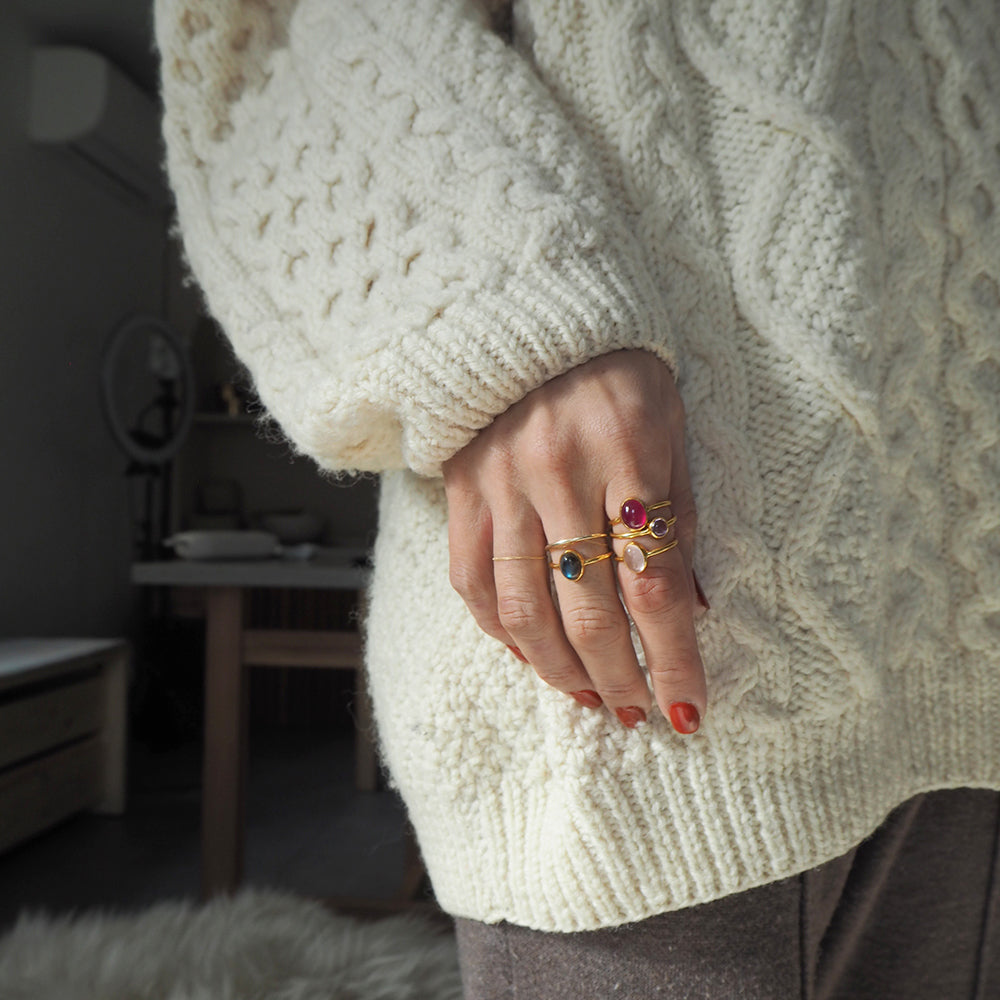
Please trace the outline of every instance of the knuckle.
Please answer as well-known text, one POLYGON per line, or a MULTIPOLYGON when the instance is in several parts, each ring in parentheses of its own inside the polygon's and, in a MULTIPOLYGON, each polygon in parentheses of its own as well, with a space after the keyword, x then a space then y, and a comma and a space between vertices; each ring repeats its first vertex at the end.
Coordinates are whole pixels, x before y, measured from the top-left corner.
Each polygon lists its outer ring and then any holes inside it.
POLYGON ((467 463, 458 462, 454 457, 442 466, 442 472, 447 502, 450 508, 456 510, 468 510, 475 509, 481 501, 481 496, 467 463))
POLYGON ((598 422, 599 435, 610 450, 627 454, 633 453, 647 421, 648 416, 639 404, 629 405, 628 401, 619 401, 616 410, 606 413, 591 418, 598 422))
POLYGON ((475 608, 470 610, 472 610, 473 616, 482 631, 502 641, 506 641, 506 633, 497 616, 494 608, 475 608))
POLYGON ((498 617, 495 604, 487 597, 480 595, 474 598, 466 598, 465 603, 480 628, 488 634, 498 637, 503 637, 505 631, 498 617))
POLYGON ((614 608, 603 605, 582 605, 569 608, 564 613, 564 628, 571 642, 576 648, 594 652, 606 649, 627 639, 627 626, 620 607, 614 608))
POLYGON ((610 705, 642 705, 648 696, 648 687, 645 680, 633 679, 635 680, 609 680, 600 682, 597 686, 598 692, 604 701, 610 705))
POLYGON ((573 474, 578 462, 568 452, 550 448, 540 447, 525 458, 523 466, 532 481, 549 483, 549 488, 565 493, 571 489, 573 474))
POLYGON ((661 663, 651 664, 649 668, 651 677, 657 685, 684 687, 690 684, 691 678, 697 676, 700 666, 695 658, 692 662, 691 653, 687 655, 676 655, 661 663))
POLYGON ((469 603, 474 602, 476 595, 481 594, 486 590, 482 572, 474 563, 462 560, 453 560, 449 567, 449 578, 451 586, 469 603))
POLYGON ((672 589, 670 582, 662 576, 635 575, 627 584, 624 591, 629 609, 635 616, 646 617, 662 614, 676 598, 676 591, 672 589))
POLYGON ((550 420, 526 434, 520 445, 520 465, 531 475, 543 475, 547 481, 562 482, 570 482, 576 461, 573 444, 554 428, 550 420))
POLYGON ((630 574, 623 582, 622 588, 626 603, 631 613, 636 616, 645 618, 654 617, 668 622, 682 619, 685 612, 690 610, 690 595, 686 580, 680 572, 673 570, 664 572, 651 572, 644 574, 630 574))
POLYGON ((539 637, 544 633, 544 623, 540 614, 537 601, 521 594, 502 593, 498 596, 497 607, 497 615, 500 623, 508 633, 526 638, 539 637))
POLYGON ((488 634, 502 637, 503 631, 498 618, 495 598, 490 581, 486 580, 471 562, 453 561, 449 568, 449 578, 451 585, 463 600, 478 624, 488 634))
POLYGON ((564 691, 571 691, 580 687, 578 671, 568 664, 555 664, 547 663, 543 666, 536 666, 535 670, 539 678, 552 687, 564 691))

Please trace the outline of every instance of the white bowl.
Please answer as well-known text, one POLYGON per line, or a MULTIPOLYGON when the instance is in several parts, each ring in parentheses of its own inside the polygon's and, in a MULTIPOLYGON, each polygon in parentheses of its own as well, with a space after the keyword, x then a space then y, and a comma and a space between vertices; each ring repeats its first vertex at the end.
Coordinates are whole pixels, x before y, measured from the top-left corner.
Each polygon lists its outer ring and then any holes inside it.
POLYGON ((186 559, 257 559, 268 558, 279 554, 278 538, 272 533, 256 531, 197 530, 178 533, 165 540, 164 544, 173 547, 177 556, 186 559))
POLYGON ((273 511, 262 514, 260 518, 261 527, 277 536, 283 545, 293 545, 319 541, 325 529, 325 519, 319 515, 309 511, 300 510, 296 511, 273 511))

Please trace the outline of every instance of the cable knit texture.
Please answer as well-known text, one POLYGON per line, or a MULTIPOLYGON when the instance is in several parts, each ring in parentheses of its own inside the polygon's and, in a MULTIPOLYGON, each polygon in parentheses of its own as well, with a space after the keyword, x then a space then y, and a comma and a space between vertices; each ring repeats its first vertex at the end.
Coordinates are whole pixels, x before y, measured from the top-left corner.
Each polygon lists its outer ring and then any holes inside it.
POLYGON ((410 809, 440 903, 455 914, 564 931, 617 925, 787 876, 841 854, 872 831, 893 807, 919 790, 962 785, 1000 787, 1000 17, 994 0, 616 0, 523 0, 513 6, 444 0, 157 0, 168 162, 190 265, 268 407, 295 446, 325 468, 383 471, 382 510, 366 648, 384 758, 410 809), (590 358, 621 348, 646 348, 674 368, 688 413, 688 453, 699 510, 699 573, 714 607, 698 626, 709 677, 710 713, 694 738, 679 738, 661 716, 634 732, 548 688, 477 627, 447 583, 447 527, 439 464, 528 391, 590 358))

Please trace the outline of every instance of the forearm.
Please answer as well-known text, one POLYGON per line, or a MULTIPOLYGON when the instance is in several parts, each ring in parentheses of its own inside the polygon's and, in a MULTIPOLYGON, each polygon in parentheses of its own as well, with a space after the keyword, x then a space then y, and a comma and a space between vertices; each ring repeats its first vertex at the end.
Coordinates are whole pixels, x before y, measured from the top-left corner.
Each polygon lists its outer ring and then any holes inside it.
POLYGON ((163 54, 168 160, 188 256, 209 303, 249 368, 264 402, 298 448, 330 468, 379 469, 407 466, 428 474, 525 393, 591 358, 622 347, 650 347, 670 361, 667 312, 642 255, 589 153, 526 63, 494 34, 486 14, 467 3, 421 0, 382 16, 377 4, 303 2, 285 9, 286 18, 263 23, 243 4, 213 5, 209 23, 198 4, 159 3, 158 36, 163 54))

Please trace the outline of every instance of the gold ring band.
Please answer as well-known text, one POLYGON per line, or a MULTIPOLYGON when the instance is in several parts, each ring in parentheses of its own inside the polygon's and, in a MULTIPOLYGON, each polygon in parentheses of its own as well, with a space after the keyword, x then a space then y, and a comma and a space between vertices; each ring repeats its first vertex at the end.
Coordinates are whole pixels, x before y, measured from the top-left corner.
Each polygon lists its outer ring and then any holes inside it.
POLYGON ((565 548, 558 562, 549 561, 548 565, 550 569, 559 571, 563 577, 571 582, 576 582, 581 579, 587 566, 613 558, 614 554, 610 549, 593 557, 585 558, 576 550, 572 548, 565 548))
POLYGON ((624 539, 631 539, 639 537, 648 537, 661 538, 666 537, 670 530, 677 522, 676 515, 669 518, 652 518, 645 528, 620 532, 612 532, 610 536, 613 540, 624 539))
POLYGON ((622 502, 618 516, 608 522, 608 530, 559 540, 546 545, 543 556, 521 555, 492 557, 494 562, 509 561, 531 561, 544 560, 550 570, 558 570, 564 578, 575 583, 583 577, 586 567, 610 559, 623 563, 639 575, 646 570, 650 558, 671 551, 680 543, 677 537, 656 548, 649 549, 634 540, 641 537, 663 540, 677 523, 677 517, 649 516, 654 512, 672 507, 671 501, 667 499, 648 505, 634 496, 622 502), (603 538, 610 546, 599 554, 587 557, 574 546, 603 538), (611 547, 618 539, 626 543, 620 555, 611 547), (617 532, 613 529, 619 524, 626 530, 617 532), (561 553, 556 561, 550 558, 556 552, 561 553))
POLYGON ((625 564, 637 574, 645 572, 649 559, 654 556, 668 552, 675 548, 680 543, 675 539, 666 545, 656 549, 648 550, 638 542, 630 541, 625 547, 621 555, 615 555, 615 560, 625 564))
POLYGON ((556 549, 566 548, 577 543, 609 537, 609 533, 605 531, 571 538, 564 539, 545 545, 545 551, 550 552, 556 549))
POLYGON ((652 516, 655 512, 673 507, 669 499, 647 505, 639 498, 631 497, 622 503, 618 517, 609 522, 610 537, 613 543, 620 540, 626 543, 620 554, 616 552, 614 558, 637 574, 645 572, 650 558, 670 551, 679 545, 679 540, 675 537, 656 548, 650 549, 634 540, 640 538, 649 538, 654 540, 653 544, 664 541, 677 523, 677 517, 673 514, 652 516), (614 532, 615 525, 622 525, 625 530, 614 532))
POLYGON ((636 497, 629 497, 621 504, 618 516, 608 522, 610 527, 621 524, 632 530, 641 530, 649 523, 649 512, 672 506, 669 499, 648 505, 636 497))
POLYGON ((563 577, 571 582, 577 582, 582 578, 587 566, 613 558, 614 552, 608 547, 595 556, 587 557, 574 547, 580 544, 604 539, 607 545, 608 532, 596 532, 590 534, 563 539, 545 546, 546 558, 557 552, 561 552, 557 560, 549 559, 548 565, 551 570, 558 570, 563 577))

